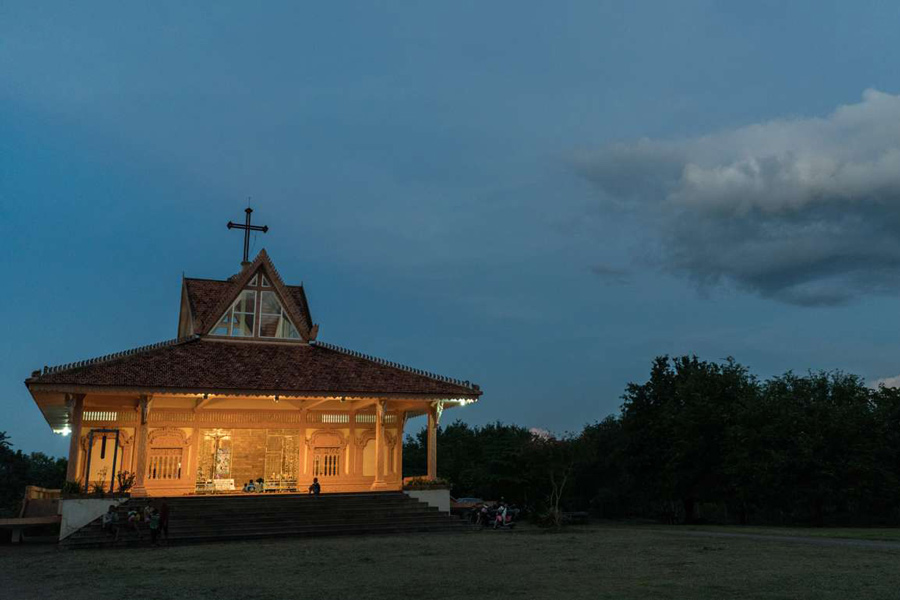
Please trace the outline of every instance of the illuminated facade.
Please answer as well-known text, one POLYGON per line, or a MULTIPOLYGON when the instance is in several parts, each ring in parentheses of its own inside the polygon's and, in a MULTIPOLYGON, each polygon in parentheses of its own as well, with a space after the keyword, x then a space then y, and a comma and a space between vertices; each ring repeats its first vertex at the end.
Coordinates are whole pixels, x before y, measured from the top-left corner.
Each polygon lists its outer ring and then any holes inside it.
POLYGON ((284 284, 264 250, 229 280, 183 279, 178 337, 171 341, 35 372, 25 383, 51 428, 71 437, 67 479, 89 486, 117 487, 117 476, 134 474, 133 495, 173 495, 239 490, 251 480, 267 491, 304 491, 317 476, 324 492, 395 490, 402 488, 402 438, 407 418, 428 415, 428 476, 436 476, 435 430, 444 409, 476 401, 481 394, 479 386, 421 371, 317 341, 318 327, 312 322, 304 288, 284 284))

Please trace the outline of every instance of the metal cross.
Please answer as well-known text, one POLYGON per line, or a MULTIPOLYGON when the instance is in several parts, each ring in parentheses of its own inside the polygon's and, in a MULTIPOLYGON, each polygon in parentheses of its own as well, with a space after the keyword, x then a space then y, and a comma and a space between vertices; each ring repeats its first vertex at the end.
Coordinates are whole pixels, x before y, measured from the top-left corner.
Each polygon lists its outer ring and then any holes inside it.
POLYGON ((244 230, 243 264, 248 264, 250 231, 260 231, 264 233, 268 232, 268 226, 261 226, 251 225, 251 215, 253 211, 250 207, 245 209, 246 217, 244 225, 238 224, 229 221, 226 228, 231 229, 235 228, 244 230))

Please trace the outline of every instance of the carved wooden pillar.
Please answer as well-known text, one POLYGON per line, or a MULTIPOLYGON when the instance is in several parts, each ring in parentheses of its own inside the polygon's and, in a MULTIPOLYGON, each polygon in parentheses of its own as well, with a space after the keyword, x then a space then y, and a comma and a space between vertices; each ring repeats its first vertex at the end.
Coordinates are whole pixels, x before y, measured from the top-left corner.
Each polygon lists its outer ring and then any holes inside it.
POLYGON ((408 417, 407 411, 400 411, 398 415, 398 428, 397 457, 397 470, 398 478, 402 485, 403 477, 403 444, 405 433, 405 427, 408 417))
POLYGON ((190 456, 188 462, 188 478, 194 491, 196 491, 198 476, 199 455, 202 442, 199 423, 195 423, 191 437, 190 450, 190 456))
POLYGON ((379 400, 376 402, 375 435, 376 453, 375 478, 372 487, 374 489, 385 488, 387 485, 384 476, 385 450, 386 442, 384 434, 384 428, 385 400, 379 400))
POLYGON ((358 470, 357 462, 358 464, 357 456, 358 452, 357 445, 356 418, 356 411, 352 409, 349 413, 349 427, 350 441, 348 445, 348 459, 347 474, 354 477, 361 474, 358 470))
POLYGON ((132 495, 137 496, 146 496, 147 494, 145 483, 147 469, 148 439, 149 426, 148 424, 151 405, 153 397, 144 395, 140 397, 138 407, 140 414, 140 423, 136 433, 135 452, 135 480, 132 495))
POLYGON ((298 480, 306 478, 309 474, 308 463, 308 435, 307 412, 305 408, 301 410, 301 425, 300 432, 298 480))
POLYGON ((71 424, 69 456, 67 466, 66 481, 72 481, 79 480, 79 466, 81 451, 81 433, 83 418, 83 414, 84 394, 78 394, 76 395, 67 395, 66 402, 70 416, 69 420, 71 424))
POLYGON ((433 480, 437 478, 437 431, 443 407, 443 402, 437 401, 430 405, 428 409, 427 438, 427 478, 433 480))

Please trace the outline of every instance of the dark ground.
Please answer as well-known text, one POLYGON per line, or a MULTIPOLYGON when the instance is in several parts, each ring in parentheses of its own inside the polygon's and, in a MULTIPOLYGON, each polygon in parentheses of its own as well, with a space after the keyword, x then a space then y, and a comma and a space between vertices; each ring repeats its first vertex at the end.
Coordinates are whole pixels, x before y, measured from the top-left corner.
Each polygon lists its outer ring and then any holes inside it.
POLYGON ((0 546, 0 597, 12 600, 52 600, 168 598, 312 598, 321 599, 476 598, 695 599, 750 598, 812 599, 897 598, 900 594, 900 544, 859 545, 841 540, 806 540, 758 533, 752 537, 724 532, 707 533, 685 529, 592 525, 554 533, 524 528, 515 531, 348 538, 292 539, 139 549, 62 551, 53 546, 0 546))

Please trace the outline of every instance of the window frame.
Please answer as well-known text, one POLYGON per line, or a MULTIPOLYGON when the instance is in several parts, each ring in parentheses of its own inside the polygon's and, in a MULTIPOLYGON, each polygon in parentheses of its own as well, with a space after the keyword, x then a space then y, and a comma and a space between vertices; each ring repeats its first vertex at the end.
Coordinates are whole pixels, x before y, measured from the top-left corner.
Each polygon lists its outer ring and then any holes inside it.
POLYGON ((264 272, 258 271, 241 291, 213 328, 209 335, 222 338, 235 339, 248 339, 273 340, 295 342, 302 342, 303 339, 285 307, 283 300, 264 272), (248 314, 253 320, 250 335, 235 335, 235 328, 237 321, 237 315, 244 316, 244 323, 248 314), (264 315, 268 317, 278 317, 278 323, 275 336, 262 335, 262 321, 264 315), (272 293, 281 313, 263 312, 263 297, 264 293, 272 293), (253 293, 254 308, 252 313, 243 311, 239 312, 235 310, 242 301, 246 293, 253 293), (285 321, 290 329, 288 333, 294 332, 296 337, 278 335, 285 326, 285 321), (222 328, 226 328, 226 332, 216 332, 222 328), (227 320, 226 324, 222 325, 223 318, 227 320))

